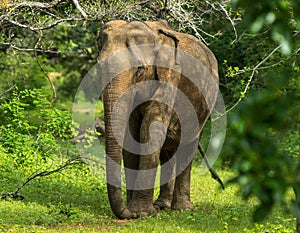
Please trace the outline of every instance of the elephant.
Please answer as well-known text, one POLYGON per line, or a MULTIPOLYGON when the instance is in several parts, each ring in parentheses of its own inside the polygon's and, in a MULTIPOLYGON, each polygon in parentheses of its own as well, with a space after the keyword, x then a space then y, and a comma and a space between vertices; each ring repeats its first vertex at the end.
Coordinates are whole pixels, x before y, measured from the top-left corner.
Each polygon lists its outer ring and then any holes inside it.
POLYGON ((104 25, 100 31, 98 40, 99 52, 97 60, 100 67, 101 80, 103 88, 102 97, 104 105, 107 189, 111 210, 118 219, 130 219, 154 215, 161 209, 188 210, 194 210, 190 198, 190 181, 192 161, 196 150, 205 124, 211 113, 218 94, 218 63, 211 50, 194 36, 174 31, 165 20, 153 21, 134 21, 112 20, 104 25), (157 200, 153 203, 155 181, 159 165, 161 166, 160 177, 160 192, 157 200), (123 160, 125 172, 127 204, 122 197, 121 174, 123 160))

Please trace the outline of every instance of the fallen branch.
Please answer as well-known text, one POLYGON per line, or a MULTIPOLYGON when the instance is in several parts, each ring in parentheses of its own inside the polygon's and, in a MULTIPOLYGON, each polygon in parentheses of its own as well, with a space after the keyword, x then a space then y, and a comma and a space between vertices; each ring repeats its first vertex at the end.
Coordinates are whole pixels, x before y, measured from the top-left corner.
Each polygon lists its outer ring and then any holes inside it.
MULTIPOLYGON (((105 136, 105 127, 104 123, 101 119, 97 117, 95 121, 91 127, 90 126, 89 130, 96 130, 99 134, 100 132, 101 136, 105 136)), ((86 137, 87 132, 85 132, 81 134, 70 140, 70 142, 74 142, 85 139, 86 137)))
POLYGON ((105 125, 103 121, 99 118, 97 116, 95 123, 93 125, 97 131, 97 132, 101 133, 101 135, 105 136, 105 125))
POLYGON ((51 174, 59 172, 64 169, 70 166, 75 164, 79 164, 83 163, 80 156, 78 156, 74 158, 69 160, 63 165, 59 167, 56 169, 49 171, 44 171, 40 173, 35 174, 26 179, 26 181, 25 181, 13 192, 2 193, 1 195, 1 199, 6 199, 10 197, 10 198, 23 200, 25 199, 24 196, 23 196, 19 194, 20 190, 30 182, 36 178, 39 177, 43 177, 51 175, 51 174))

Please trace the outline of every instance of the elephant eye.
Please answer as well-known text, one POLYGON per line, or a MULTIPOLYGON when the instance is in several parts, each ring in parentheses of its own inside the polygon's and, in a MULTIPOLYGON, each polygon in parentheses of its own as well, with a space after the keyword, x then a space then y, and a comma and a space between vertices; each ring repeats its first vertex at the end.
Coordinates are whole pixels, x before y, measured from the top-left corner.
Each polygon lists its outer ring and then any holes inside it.
POLYGON ((137 66, 137 71, 135 72, 139 73, 137 72, 142 72, 146 69, 145 68, 144 66, 139 66, 138 68, 137 66))
POLYGON ((145 68, 144 66, 138 66, 136 71, 135 73, 135 77, 136 81, 138 79, 140 79, 140 78, 144 72, 145 68))

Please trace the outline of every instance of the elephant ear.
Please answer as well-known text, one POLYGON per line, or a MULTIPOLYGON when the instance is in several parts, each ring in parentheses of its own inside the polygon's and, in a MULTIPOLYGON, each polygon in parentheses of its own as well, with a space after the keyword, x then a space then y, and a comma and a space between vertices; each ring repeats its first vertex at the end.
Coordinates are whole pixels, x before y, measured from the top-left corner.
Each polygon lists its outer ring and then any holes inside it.
POLYGON ((158 31, 158 33, 162 34, 171 39, 174 41, 174 47, 177 49, 179 41, 179 40, 176 36, 175 32, 170 30, 171 29, 166 29, 160 28, 158 31))
POLYGON ((155 55, 156 75, 156 79, 167 83, 177 87, 180 79, 180 62, 177 49, 178 48, 179 40, 177 36, 175 31, 174 31, 168 26, 166 21, 159 21, 160 26, 157 30, 159 41, 157 45, 157 50, 155 55))

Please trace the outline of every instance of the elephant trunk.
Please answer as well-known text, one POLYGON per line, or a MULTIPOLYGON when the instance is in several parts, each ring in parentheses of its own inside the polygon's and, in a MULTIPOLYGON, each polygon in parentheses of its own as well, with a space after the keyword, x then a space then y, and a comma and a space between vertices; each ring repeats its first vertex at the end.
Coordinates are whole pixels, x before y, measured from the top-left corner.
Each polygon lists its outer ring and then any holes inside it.
POLYGON ((124 203, 122 196, 121 181, 121 170, 122 152, 123 148, 117 140, 116 138, 123 138, 115 134, 121 134, 125 132, 122 129, 121 119, 124 115, 127 110, 126 105, 125 107, 113 112, 114 105, 124 90, 121 89, 122 84, 116 80, 114 80, 109 84, 108 84, 103 94, 104 104, 105 124, 106 134, 105 132, 106 154, 106 174, 108 195, 111 208, 116 217, 120 219, 129 219, 135 217, 128 209, 124 203), (113 116, 116 112, 118 116, 113 116))

